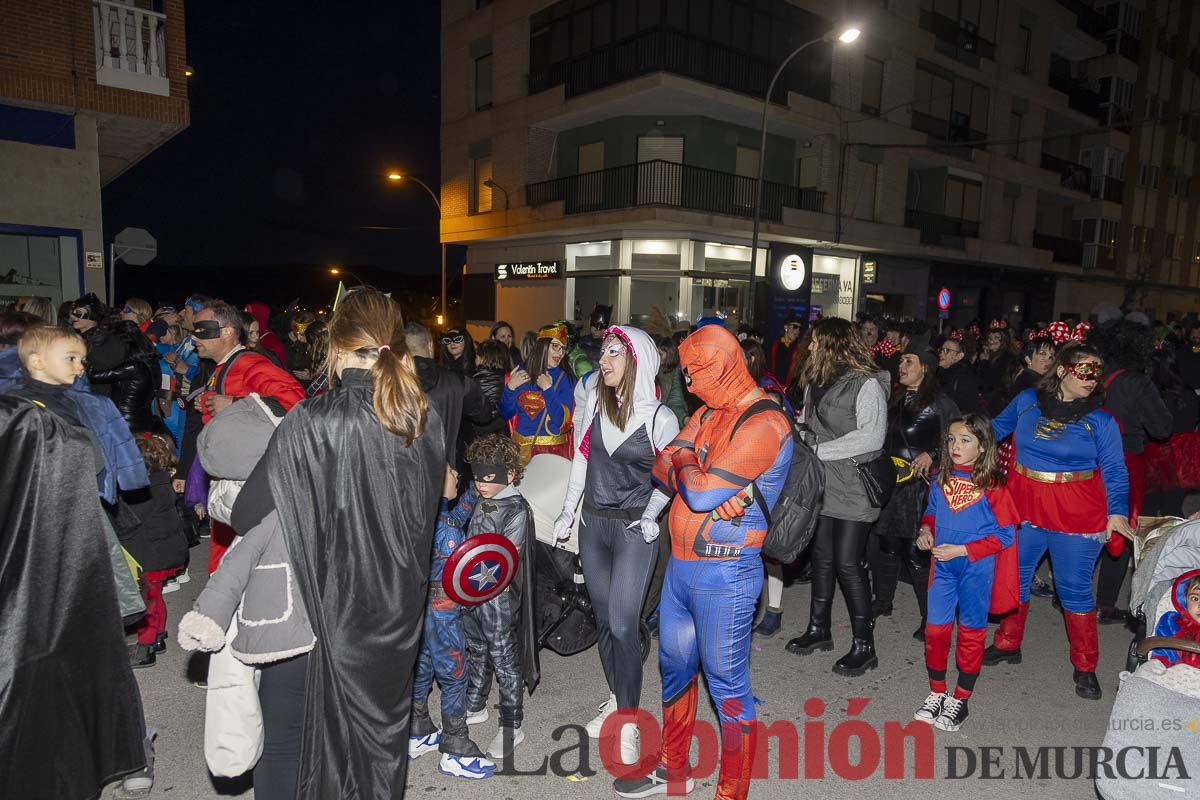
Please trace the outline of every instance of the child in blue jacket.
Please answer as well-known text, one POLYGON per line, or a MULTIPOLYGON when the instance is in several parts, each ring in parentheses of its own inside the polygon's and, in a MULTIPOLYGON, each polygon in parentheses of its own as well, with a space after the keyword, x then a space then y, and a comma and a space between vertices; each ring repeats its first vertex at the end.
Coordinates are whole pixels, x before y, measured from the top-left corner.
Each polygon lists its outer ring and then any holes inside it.
POLYGON ((918 548, 931 551, 934 561, 928 597, 925 652, 931 693, 913 717, 947 731, 957 731, 968 716, 967 701, 973 690, 982 662, 989 611, 998 614, 1016 607, 1015 530, 1020 518, 1003 484, 1003 474, 990 422, 980 414, 969 414, 950 423, 939 463, 944 465, 932 486, 917 543, 918 548), (953 694, 947 693, 946 670, 955 616, 959 621, 956 654, 958 677, 953 694))

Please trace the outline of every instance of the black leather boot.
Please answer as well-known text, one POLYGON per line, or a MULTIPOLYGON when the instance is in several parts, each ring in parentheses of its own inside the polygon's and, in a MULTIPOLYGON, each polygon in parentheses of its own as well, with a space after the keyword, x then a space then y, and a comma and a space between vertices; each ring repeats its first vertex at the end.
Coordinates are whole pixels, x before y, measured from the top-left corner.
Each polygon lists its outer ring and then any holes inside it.
POLYGON ((411 720, 410 733, 410 737, 421 737, 436 733, 438 729, 429 716, 427 703, 419 703, 413 702, 410 715, 411 720))
POLYGON ((1086 672, 1076 669, 1074 672, 1075 690, 1077 695, 1083 699, 1098 700, 1102 698, 1102 690, 1094 672, 1086 672))
POLYGON ((814 581, 814 592, 810 604, 810 621, 804 634, 789 641, 785 648, 788 652, 799 655, 807 655, 817 651, 828 651, 834 649, 831 634, 830 611, 831 599, 817 597, 815 592, 816 586, 814 581))
POLYGON ((861 676, 870 670, 878 667, 878 660, 875 650, 871 620, 865 617, 852 619, 853 640, 850 651, 835 663, 832 670, 835 674, 851 677, 861 676))

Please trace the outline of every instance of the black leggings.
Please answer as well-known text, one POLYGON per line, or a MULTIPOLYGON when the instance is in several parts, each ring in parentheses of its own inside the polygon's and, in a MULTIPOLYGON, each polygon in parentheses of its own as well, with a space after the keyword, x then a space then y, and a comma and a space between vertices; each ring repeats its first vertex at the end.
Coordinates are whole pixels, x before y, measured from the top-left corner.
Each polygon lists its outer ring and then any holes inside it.
POLYGON ((260 670, 259 697, 263 717, 264 741, 262 755, 253 770, 254 793, 257 800, 292 800, 296 797, 303 728, 308 653, 265 666, 260 670))
POLYGON ((915 539, 876 535, 872 537, 870 552, 871 576, 876 600, 889 606, 893 603, 901 567, 908 573, 916 596, 921 617, 925 618, 927 614, 927 597, 930 569, 930 556, 928 552, 917 549, 915 539))
POLYGON ((819 520, 811 551, 811 567, 812 571, 810 624, 827 630, 830 626, 831 606, 836 581, 841 587, 851 619, 869 619, 871 610, 871 593, 868 575, 864 562, 866 547, 872 523, 843 520, 822 516, 819 520))

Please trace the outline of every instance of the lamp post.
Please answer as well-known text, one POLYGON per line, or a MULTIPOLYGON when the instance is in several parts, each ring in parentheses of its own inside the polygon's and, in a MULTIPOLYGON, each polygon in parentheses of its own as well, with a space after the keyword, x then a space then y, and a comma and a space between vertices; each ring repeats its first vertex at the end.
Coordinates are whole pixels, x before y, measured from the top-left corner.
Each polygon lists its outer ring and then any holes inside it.
POLYGON ((354 273, 341 267, 332 266, 328 270, 329 274, 336 277, 347 276, 352 278, 357 281, 360 286, 366 286, 367 284, 358 276, 354 273))
POLYGON ((749 314, 752 323, 757 324, 756 313, 757 266, 757 252, 759 241, 761 210, 764 188, 765 151, 767 139, 767 124, 771 98, 775 86, 783 71, 794 58, 810 47, 819 43, 836 41, 845 44, 849 44, 857 40, 861 32, 857 27, 847 27, 839 33, 830 32, 822 36, 802 44, 790 53, 779 66, 770 80, 763 102, 755 199, 752 221, 751 272, 749 291, 749 314))
POLYGON ((441 281, 440 320, 439 324, 443 324, 447 314, 446 250, 445 243, 440 240, 440 222, 443 215, 439 198, 428 185, 416 177, 396 172, 391 172, 386 175, 388 180, 394 182, 400 182, 404 180, 411 180, 421 186, 431 198, 438 212, 439 226, 439 242, 441 250, 441 281))

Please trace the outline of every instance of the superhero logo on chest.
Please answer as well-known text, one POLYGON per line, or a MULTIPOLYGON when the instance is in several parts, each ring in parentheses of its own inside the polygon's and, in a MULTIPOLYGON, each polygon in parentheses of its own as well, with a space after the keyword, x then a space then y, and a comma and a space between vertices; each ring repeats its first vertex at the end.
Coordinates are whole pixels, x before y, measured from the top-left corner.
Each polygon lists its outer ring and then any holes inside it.
POLYGON ((975 503, 983 494, 971 480, 953 477, 943 491, 947 504, 952 511, 956 513, 975 503))
POLYGON ((519 393, 517 397, 517 404, 530 419, 534 419, 545 409, 545 399, 541 392, 537 391, 527 390, 519 393))

